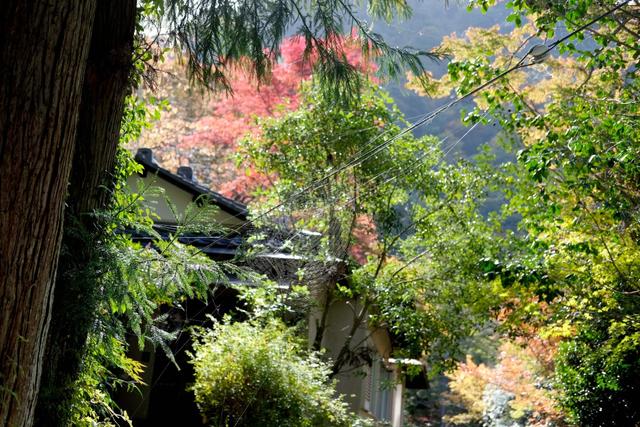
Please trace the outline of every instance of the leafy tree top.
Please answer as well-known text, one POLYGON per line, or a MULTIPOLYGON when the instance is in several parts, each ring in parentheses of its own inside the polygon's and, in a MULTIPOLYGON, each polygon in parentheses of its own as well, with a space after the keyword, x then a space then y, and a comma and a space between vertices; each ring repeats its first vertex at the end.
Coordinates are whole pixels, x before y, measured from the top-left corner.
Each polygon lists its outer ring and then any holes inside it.
MULTIPOLYGON (((238 66, 246 69, 259 81, 263 81, 269 77, 280 55, 282 42, 291 31, 304 42, 303 59, 313 66, 315 76, 321 82, 326 95, 336 98, 344 98, 357 95, 362 81, 355 67, 349 62, 343 46, 344 37, 350 34, 359 45, 364 57, 377 60, 383 73, 392 77, 400 74, 404 70, 409 70, 420 76, 424 70, 420 57, 436 57, 435 53, 406 48, 391 47, 358 16, 357 11, 365 2, 344 0, 329 0, 314 2, 298 1, 269 1, 253 0, 206 2, 191 0, 169 0, 158 7, 159 13, 168 23, 170 40, 180 47, 186 58, 191 77, 214 88, 230 90, 231 86, 226 72, 231 66, 238 66)), ((411 10, 405 0, 373 0, 366 3, 371 16, 389 20, 395 17, 409 17, 411 10)))

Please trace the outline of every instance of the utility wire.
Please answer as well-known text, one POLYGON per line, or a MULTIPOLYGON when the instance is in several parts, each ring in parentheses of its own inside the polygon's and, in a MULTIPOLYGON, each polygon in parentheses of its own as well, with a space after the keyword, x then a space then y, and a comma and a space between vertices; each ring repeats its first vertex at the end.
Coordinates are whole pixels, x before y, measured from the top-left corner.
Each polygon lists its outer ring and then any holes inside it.
MULTIPOLYGON (((600 15, 561 38, 553 42, 543 52, 537 52, 533 58, 531 63, 525 64, 525 60, 531 55, 526 55, 514 66, 499 74, 493 78, 464 95, 439 108, 413 124, 395 136, 385 141, 381 144, 362 156, 356 156, 356 158, 344 165, 330 172, 324 177, 305 187, 287 199, 254 218, 249 220, 234 230, 231 230, 227 235, 238 233, 244 228, 267 215, 275 210, 280 208, 298 198, 303 194, 311 190, 341 172, 356 166, 372 156, 378 153, 404 135, 421 126, 430 122, 438 115, 457 104, 479 92, 515 70, 532 65, 538 62, 538 59, 542 59, 558 45, 597 22, 598 22, 621 8, 632 1, 626 0, 600 15)), ((475 128, 476 123, 449 149, 445 155, 475 128)), ((377 136, 364 146, 369 146, 372 142, 377 140, 380 136, 377 136)), ((196 253, 202 253, 206 248, 199 249, 196 253)), ((156 384, 151 385, 153 389, 156 384)), ((177 351, 182 351, 182 347, 177 351)))
MULTIPOLYGON (((543 57, 552 51, 559 44, 567 40, 597 22, 601 20, 620 9, 633 0, 625 0, 613 8, 605 12, 559 39, 550 44, 545 50, 531 58, 533 62, 525 63, 526 59, 530 57, 528 53, 513 66, 484 83, 456 99, 428 114, 422 119, 417 121, 393 137, 388 139, 364 154, 355 158, 330 172, 318 180, 304 187, 285 200, 265 212, 254 219, 255 220, 274 211, 309 191, 313 191, 319 185, 336 175, 365 161, 399 139, 403 136, 421 126, 431 122, 436 117, 443 112, 483 90, 512 72, 522 68, 528 67, 537 63, 536 58, 543 57)), ((378 139, 376 136, 372 141, 378 139)))
MULTIPOLYGON (((430 123, 436 117, 445 111, 480 92, 514 71, 528 67, 536 64, 561 43, 565 41, 628 4, 632 0, 625 0, 613 8, 605 12, 552 43, 543 50, 529 53, 522 58, 513 66, 502 72, 463 95, 438 108, 412 124, 395 135, 363 153, 357 154, 353 159, 342 165, 331 170, 325 175, 299 190, 287 198, 239 226, 229 231, 228 235, 236 234, 247 228, 257 221, 308 193, 318 189, 331 178, 358 165, 379 153, 384 149, 405 135, 423 125, 430 123)), ((369 146, 375 141, 379 139, 384 133, 373 138, 365 146, 369 146)), ((208 247, 204 247, 197 252, 200 253, 208 247)))
MULTIPOLYGON (((420 163, 427 159, 429 154, 433 153, 437 149, 449 138, 447 136, 439 141, 411 162, 409 166, 400 170, 399 173, 392 175, 382 182, 377 182, 379 178, 390 173, 399 168, 399 164, 390 167, 369 179, 360 185, 366 189, 364 194, 372 192, 381 185, 386 185, 403 176, 405 176, 416 170, 420 163)), ((449 147, 444 151, 436 163, 436 167, 442 164, 447 155, 465 138, 481 123, 477 122, 468 129, 449 147)), ((360 193, 355 196, 349 198, 338 204, 339 200, 335 200, 329 201, 329 205, 340 208, 345 207, 354 202, 359 198, 363 198, 363 193, 360 193)), ((282 243, 281 247, 285 247, 301 233, 297 232, 282 243)), ((316 250, 320 245, 320 241, 316 245, 306 249, 312 251, 316 250)), ((484 117, 489 113, 486 113, 482 116, 484 117)))

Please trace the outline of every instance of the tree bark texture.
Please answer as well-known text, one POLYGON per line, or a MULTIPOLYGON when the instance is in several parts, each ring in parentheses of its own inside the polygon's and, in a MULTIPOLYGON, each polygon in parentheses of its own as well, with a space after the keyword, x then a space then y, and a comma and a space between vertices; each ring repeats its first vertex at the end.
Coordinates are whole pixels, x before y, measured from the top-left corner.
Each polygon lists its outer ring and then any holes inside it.
POLYGON ((63 208, 72 161, 83 83, 96 0, 74 1, 4 0, 0 17, 0 225, 2 229, 0 240, 0 392, 0 426, 27 426, 32 424, 50 318, 55 277, 63 226, 63 208))
POLYGON ((95 209, 106 209, 113 186, 113 171, 125 99, 129 88, 136 17, 136 0, 110 0, 99 2, 96 11, 87 66, 85 74, 79 120, 65 216, 65 229, 55 292, 50 333, 47 345, 43 377, 37 412, 38 424, 50 426, 66 426, 74 385, 79 373, 88 333, 94 321, 100 296, 98 272, 95 265, 100 265, 100 251, 97 243, 102 240, 100 225, 92 214, 95 209))
POLYGON ((75 216, 90 214, 97 208, 104 208, 108 201, 113 185, 113 172, 115 157, 118 146, 125 99, 130 87, 130 75, 132 68, 133 45, 136 21, 136 0, 111 0, 107 2, 99 2, 95 17, 88 62, 85 75, 77 137, 67 203, 69 209, 75 216))

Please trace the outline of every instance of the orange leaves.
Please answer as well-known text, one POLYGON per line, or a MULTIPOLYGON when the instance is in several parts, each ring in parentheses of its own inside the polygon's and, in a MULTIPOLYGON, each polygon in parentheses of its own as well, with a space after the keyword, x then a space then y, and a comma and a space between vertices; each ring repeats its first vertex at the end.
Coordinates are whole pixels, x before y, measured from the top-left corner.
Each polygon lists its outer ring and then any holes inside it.
POLYGON ((255 170, 255 169, 252 165, 246 169, 244 174, 238 174, 233 180, 223 183, 218 189, 218 191, 225 196, 244 203, 248 203, 252 199, 251 195, 260 190, 270 187, 272 184, 272 179, 267 175, 255 170))
POLYGON ((505 341, 500 346, 497 362, 493 367, 482 363, 476 364, 469 355, 466 361, 460 364, 454 372, 448 375, 450 392, 448 398, 452 403, 463 406, 466 410, 461 414, 448 417, 448 421, 454 424, 472 421, 480 421, 487 412, 490 402, 489 395, 497 390, 512 396, 507 409, 512 419, 527 418, 526 425, 535 426, 547 425, 551 421, 557 425, 562 425, 563 415, 556 406, 553 393, 550 389, 550 376, 553 371, 553 359, 557 346, 557 342, 545 340, 534 336, 525 340, 505 341))
MULTIPOLYGON (((203 184, 226 195, 246 202, 250 200, 254 191, 271 185, 270 180, 245 161, 237 165, 236 160, 238 141, 248 134, 256 135, 260 132, 257 118, 276 117, 298 108, 300 84, 311 77, 314 57, 305 58, 305 43, 303 39, 294 37, 284 41, 280 47, 279 60, 274 63, 271 76, 266 83, 258 85, 254 77, 245 68, 237 67, 229 71, 228 76, 233 92, 232 96, 218 93, 208 93, 204 90, 192 87, 186 76, 185 68, 175 59, 170 57, 162 65, 156 93, 147 95, 169 100, 170 109, 162 113, 158 122, 149 130, 144 132, 141 140, 131 146, 134 150, 141 147, 153 148, 157 161, 164 166, 174 169, 183 164, 188 164, 193 167, 195 176, 203 184)), ((370 73, 375 72, 375 66, 364 59, 355 40, 349 37, 341 39, 332 39, 331 43, 342 49, 350 63, 363 72, 370 73)))

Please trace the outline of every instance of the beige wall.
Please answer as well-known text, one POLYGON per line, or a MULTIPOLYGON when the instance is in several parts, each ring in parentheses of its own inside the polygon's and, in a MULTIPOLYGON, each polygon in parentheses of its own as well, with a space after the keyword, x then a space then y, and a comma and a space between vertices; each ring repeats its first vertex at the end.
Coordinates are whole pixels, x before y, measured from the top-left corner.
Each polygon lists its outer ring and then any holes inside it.
MULTIPOLYGON (((337 356, 344 342, 353 322, 353 312, 347 303, 340 301, 332 304, 327 315, 327 323, 322 343, 322 346, 328 350, 328 355, 333 359, 337 356)), ((356 372, 337 375, 337 391, 343 395, 353 411, 359 411, 362 406, 362 393, 363 375, 356 372)), ((310 315, 309 326, 309 339, 311 343, 316 334, 316 320, 320 319, 321 314, 319 310, 314 312, 310 315)), ((363 328, 359 328, 356 333, 353 339, 352 343, 358 343, 366 337, 367 331, 363 328)))
MULTIPOLYGON (((388 378, 393 382, 398 381, 396 366, 386 364, 385 360, 390 356, 391 345, 387 331, 380 329, 372 332, 367 326, 362 326, 356 330, 352 344, 367 345, 375 351, 373 355, 376 360, 373 367, 376 372, 372 380, 370 367, 365 366, 353 372, 340 374, 336 377, 338 381, 337 388, 338 393, 343 394, 352 411, 365 415, 374 416, 373 408, 365 412, 365 396, 371 396, 371 386, 378 389, 374 391, 373 396, 381 396, 381 379, 383 371, 388 372, 388 378)), ((329 357, 335 358, 343 345, 353 323, 354 310, 358 312, 361 307, 342 301, 332 303, 327 316, 327 324, 322 343, 323 347, 327 349, 329 357)), ((395 386, 387 390, 386 408, 387 419, 393 427, 400 427, 402 423, 403 399, 403 384, 398 382, 395 386)), ((309 324, 309 343, 314 340, 316 332, 316 322, 321 316, 320 310, 316 310, 310 315, 309 324)), ((371 404, 379 405, 382 403, 377 401, 371 404)))
MULTIPOLYGON (((183 215, 188 205, 193 202, 193 195, 186 191, 150 173, 143 177, 138 175, 134 175, 129 178, 127 183, 132 192, 139 193, 143 192, 142 196, 144 200, 143 204, 160 217, 156 222, 172 224, 176 224, 177 220, 166 202, 167 197, 174 204, 179 215, 183 215), (159 194, 158 188, 163 189, 163 194, 159 194)), ((219 224, 229 227, 236 227, 245 222, 220 209, 213 220, 219 224)))

